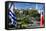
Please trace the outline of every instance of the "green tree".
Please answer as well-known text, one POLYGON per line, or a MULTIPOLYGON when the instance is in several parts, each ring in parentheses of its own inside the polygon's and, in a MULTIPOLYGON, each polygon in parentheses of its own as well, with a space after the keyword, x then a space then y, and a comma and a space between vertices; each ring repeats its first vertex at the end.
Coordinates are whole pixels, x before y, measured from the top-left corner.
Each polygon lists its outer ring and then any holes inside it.
POLYGON ((28 11, 28 15, 32 16, 30 17, 35 17, 39 15, 37 14, 39 14, 37 10, 31 9, 32 10, 28 11))

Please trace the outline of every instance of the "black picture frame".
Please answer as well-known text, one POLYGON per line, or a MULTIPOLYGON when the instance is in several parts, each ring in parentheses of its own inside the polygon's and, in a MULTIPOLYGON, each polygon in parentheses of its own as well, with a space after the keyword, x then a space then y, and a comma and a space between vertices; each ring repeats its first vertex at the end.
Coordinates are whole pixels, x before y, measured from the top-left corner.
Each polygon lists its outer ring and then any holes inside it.
MULTIPOLYGON (((37 4, 44 4, 44 18, 45 18, 45 3, 40 3, 40 2, 7 1, 5 2, 5 28, 6 30, 16 30, 16 29, 9 29, 7 21, 8 22, 8 16, 7 15, 8 14, 8 4, 9 2, 14 3, 14 2, 18 2, 18 3, 33 3, 33 4, 36 4, 37 3, 37 4)), ((45 23, 44 23, 44 27, 37 27, 37 28, 45 28, 45 23)), ((26 29, 35 29, 35 28, 26 28, 26 29)), ((46 20, 44 19, 44 20, 46 20)), ((45 22, 45 21, 44 21, 45 22)), ((25 28, 24 29, 25 29, 25 28)))

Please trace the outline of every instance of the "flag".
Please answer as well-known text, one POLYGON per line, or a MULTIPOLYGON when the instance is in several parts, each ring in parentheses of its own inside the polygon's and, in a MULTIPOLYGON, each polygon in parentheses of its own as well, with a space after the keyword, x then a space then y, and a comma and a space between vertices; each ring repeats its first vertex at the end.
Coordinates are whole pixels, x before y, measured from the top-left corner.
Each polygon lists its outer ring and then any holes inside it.
POLYGON ((40 27, 43 27, 44 21, 44 16, 42 11, 40 19, 40 27))
POLYGON ((16 16, 13 10, 13 6, 15 5, 12 5, 12 6, 9 4, 11 6, 9 10, 8 12, 8 16, 11 21, 11 23, 9 24, 16 25, 16 16))

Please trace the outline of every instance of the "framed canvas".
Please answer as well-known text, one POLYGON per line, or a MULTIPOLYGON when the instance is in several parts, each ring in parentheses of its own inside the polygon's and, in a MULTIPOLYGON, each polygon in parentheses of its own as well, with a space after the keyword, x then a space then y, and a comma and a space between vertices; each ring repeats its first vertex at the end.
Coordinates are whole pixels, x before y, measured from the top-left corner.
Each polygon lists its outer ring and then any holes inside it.
POLYGON ((15 1, 6 1, 5 4, 5 29, 11 30, 14 29, 12 30, 17 29, 31 29, 40 28, 44 28, 45 26, 45 3, 35 2, 27 2, 15 1))

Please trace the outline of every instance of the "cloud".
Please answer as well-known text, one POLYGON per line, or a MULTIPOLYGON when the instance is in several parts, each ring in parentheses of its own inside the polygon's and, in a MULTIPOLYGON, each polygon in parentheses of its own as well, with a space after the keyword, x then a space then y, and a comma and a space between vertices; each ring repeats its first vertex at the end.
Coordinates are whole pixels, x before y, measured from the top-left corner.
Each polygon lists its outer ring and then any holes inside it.
POLYGON ((28 8, 31 9, 33 8, 28 8))
POLYGON ((15 9, 17 9, 16 6, 15 9))

